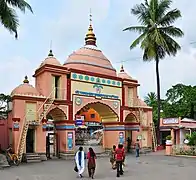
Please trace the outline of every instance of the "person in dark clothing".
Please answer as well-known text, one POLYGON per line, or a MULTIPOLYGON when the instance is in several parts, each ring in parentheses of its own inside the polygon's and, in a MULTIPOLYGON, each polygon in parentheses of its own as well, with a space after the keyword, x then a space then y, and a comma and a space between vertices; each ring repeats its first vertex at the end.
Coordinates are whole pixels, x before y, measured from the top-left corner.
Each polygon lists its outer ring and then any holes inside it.
POLYGON ((90 176, 93 180, 94 179, 94 175, 96 166, 96 160, 95 162, 96 156, 96 155, 92 148, 89 148, 89 152, 87 154, 88 164, 88 168, 89 178, 90 176))
POLYGON ((131 140, 129 136, 127 139, 127 152, 129 153, 131 149, 131 140))
POLYGON ((116 165, 117 169, 117 177, 120 177, 120 175, 123 175, 123 170, 122 165, 125 158, 125 154, 124 150, 123 145, 119 144, 118 147, 115 152, 116 165))
POLYGON ((135 145, 136 155, 137 159, 139 156, 140 146, 139 139, 137 139, 135 145))

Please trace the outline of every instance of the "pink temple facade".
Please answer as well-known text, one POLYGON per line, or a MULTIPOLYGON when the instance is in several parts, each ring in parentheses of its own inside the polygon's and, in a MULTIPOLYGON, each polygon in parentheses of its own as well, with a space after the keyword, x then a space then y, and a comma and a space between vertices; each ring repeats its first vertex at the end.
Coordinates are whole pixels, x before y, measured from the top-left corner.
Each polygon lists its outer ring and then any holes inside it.
POLYGON ((129 136, 133 145, 138 137, 142 147, 152 148, 152 108, 147 106, 138 96, 138 89, 139 85, 138 81, 127 74, 122 66, 118 74, 111 63, 104 55, 102 51, 96 46, 96 38, 91 24, 85 39, 85 45, 78 50, 74 51, 62 65, 56 58, 51 50, 48 56, 36 70, 33 76, 35 77, 35 87, 29 84, 27 76, 23 83, 17 87, 11 92, 12 100, 12 110, 9 114, 7 129, 8 139, 8 143, 12 144, 14 152, 19 154, 19 158, 23 154, 31 153, 46 154, 47 148, 51 145, 55 153, 71 153, 75 151, 76 143, 76 125, 81 121, 85 122, 85 117, 78 120, 77 117, 82 117, 82 115, 90 109, 94 109, 100 116, 100 123, 102 127, 102 135, 101 146, 103 150, 111 148, 114 144, 123 143, 126 147, 126 140, 129 136), (52 136, 52 144, 47 138, 52 136), (53 130, 51 134, 50 129, 53 130))

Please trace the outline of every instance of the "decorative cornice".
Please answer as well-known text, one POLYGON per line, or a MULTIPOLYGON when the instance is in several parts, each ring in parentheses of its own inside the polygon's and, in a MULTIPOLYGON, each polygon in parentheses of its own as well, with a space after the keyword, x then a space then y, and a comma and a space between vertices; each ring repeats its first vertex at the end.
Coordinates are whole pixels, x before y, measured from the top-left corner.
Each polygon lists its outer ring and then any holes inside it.
POLYGON ((122 78, 120 78, 116 76, 107 75, 103 74, 97 73, 86 71, 81 70, 72 68, 70 68, 69 71, 73 73, 86 74, 86 75, 95 76, 97 77, 110 79, 115 80, 122 81, 122 78))
POLYGON ((62 64, 62 66, 47 64, 45 64, 37 69, 36 70, 34 75, 32 76, 35 77, 42 73, 46 71, 48 72, 52 71, 50 72, 58 72, 62 74, 69 74, 68 68, 63 66, 62 64))

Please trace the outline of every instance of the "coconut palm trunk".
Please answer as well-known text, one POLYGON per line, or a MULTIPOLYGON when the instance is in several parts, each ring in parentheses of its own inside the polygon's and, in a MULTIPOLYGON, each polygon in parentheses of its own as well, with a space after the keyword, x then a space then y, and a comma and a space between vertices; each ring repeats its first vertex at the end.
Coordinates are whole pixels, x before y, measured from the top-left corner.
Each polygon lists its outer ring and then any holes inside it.
POLYGON ((160 123, 160 116, 161 106, 161 102, 160 93, 161 95, 160 88, 160 82, 159 67, 159 58, 156 58, 155 63, 156 61, 156 75, 157 91, 157 111, 158 109, 157 114, 157 119, 158 117, 157 122, 157 143, 159 146, 160 142, 160 129, 159 131, 160 123))

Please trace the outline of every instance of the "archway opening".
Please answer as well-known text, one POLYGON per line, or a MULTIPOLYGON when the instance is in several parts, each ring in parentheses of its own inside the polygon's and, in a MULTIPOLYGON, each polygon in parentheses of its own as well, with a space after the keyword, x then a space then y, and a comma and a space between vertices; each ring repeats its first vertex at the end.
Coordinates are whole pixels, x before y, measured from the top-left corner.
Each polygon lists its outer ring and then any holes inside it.
POLYGON ((46 121, 47 119, 46 126, 46 154, 48 159, 52 158, 52 156, 58 156, 60 147, 59 148, 60 137, 57 132, 55 126, 55 122, 58 121, 62 121, 67 119, 67 117, 65 113, 60 108, 56 107, 56 108, 50 110, 46 116, 46 121))
POLYGON ((125 123, 137 123, 138 122, 136 116, 132 113, 131 113, 127 115, 125 119, 125 123))
POLYGON ((75 116, 76 129, 75 130, 75 142, 76 146, 82 145, 93 146, 102 146, 103 140, 103 123, 108 122, 116 122, 119 120, 118 116, 114 111, 112 108, 105 104, 98 102, 94 102, 96 103, 90 103, 86 105, 77 112, 75 116))
MULTIPOLYGON (((137 131, 133 128, 127 128, 127 130, 125 132, 125 136, 127 143, 127 152, 129 152, 127 153, 132 152, 132 148, 135 141, 135 131, 137 131)), ((131 113, 127 115, 125 119, 125 123, 128 127, 134 125, 136 123, 138 123, 138 121, 136 117, 133 113, 131 113)))

